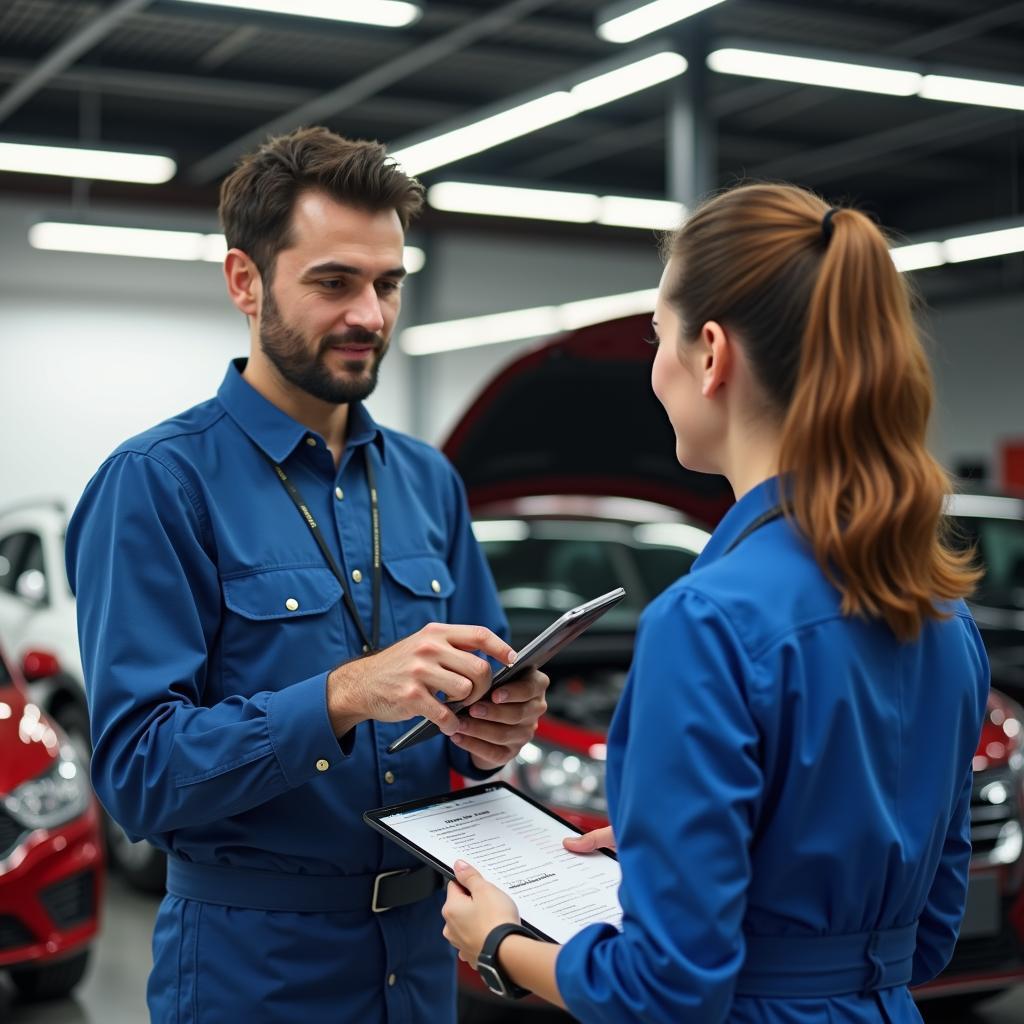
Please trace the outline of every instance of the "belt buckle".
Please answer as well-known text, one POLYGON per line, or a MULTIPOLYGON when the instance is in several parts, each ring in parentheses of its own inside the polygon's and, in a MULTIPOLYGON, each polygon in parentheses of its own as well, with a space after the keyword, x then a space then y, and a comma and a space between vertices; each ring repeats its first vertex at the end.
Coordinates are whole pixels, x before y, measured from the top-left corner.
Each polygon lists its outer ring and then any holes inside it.
POLYGON ((375 913, 381 913, 386 912, 393 908, 379 906, 378 902, 381 882, 386 878, 411 873, 411 869, 407 868, 380 873, 376 876, 374 882, 371 904, 371 910, 375 913))

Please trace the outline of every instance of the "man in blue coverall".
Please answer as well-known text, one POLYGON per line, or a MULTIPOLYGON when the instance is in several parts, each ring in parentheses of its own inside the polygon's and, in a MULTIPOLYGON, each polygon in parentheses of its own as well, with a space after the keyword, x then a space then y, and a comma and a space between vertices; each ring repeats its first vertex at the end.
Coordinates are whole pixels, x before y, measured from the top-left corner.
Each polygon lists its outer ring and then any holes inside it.
POLYGON ((484 778, 516 755, 545 709, 546 676, 534 670, 459 721, 444 703, 481 694, 496 662, 513 658, 491 575, 471 532, 464 489, 449 463, 428 445, 377 425, 364 407, 399 313, 405 227, 422 204, 422 187, 389 161, 383 148, 312 128, 272 140, 240 163, 221 188, 221 215, 229 247, 224 267, 229 296, 250 324, 250 357, 231 364, 216 397, 122 444, 91 479, 67 531, 68 571, 78 598, 79 628, 92 721, 94 785, 108 810, 133 838, 145 837, 168 852, 168 892, 156 920, 148 1001, 153 1021, 180 1024, 453 1021, 455 1014, 454 956, 441 934, 439 877, 361 823, 363 810, 447 790, 450 768, 472 778, 484 778), (420 714, 436 721, 444 735, 392 756, 385 749, 420 714))

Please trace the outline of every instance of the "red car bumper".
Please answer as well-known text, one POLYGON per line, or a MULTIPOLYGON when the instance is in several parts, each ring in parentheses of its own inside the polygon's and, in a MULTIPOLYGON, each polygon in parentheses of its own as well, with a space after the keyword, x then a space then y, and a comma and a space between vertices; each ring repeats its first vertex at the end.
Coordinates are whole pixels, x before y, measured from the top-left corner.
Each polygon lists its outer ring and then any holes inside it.
POLYGON ((37 830, 29 835, 0 866, 0 968, 27 965, 38 965, 61 959, 78 951, 89 943, 97 933, 103 886, 103 854, 98 813, 94 802, 84 814, 59 828, 37 830))

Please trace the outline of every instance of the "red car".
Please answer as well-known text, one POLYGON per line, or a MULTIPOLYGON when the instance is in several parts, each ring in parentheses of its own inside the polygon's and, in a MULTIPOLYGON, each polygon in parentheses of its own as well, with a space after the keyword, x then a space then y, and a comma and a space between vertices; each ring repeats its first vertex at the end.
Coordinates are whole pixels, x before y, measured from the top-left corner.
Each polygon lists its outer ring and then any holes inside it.
POLYGON ((0 650, 0 969, 6 969, 23 999, 43 999, 64 996, 82 979, 98 929, 104 872, 99 813, 84 766, 60 729, 30 700, 21 669, 8 662, 0 650))
MULTIPOLYGON (((639 342, 649 324, 637 317, 590 327, 544 345, 509 364, 481 393, 456 427, 444 449, 467 483, 476 534, 489 560, 511 626, 513 646, 521 644, 568 607, 622 584, 629 597, 549 665, 549 709, 534 740, 505 772, 505 778, 586 830, 607 824, 604 785, 605 735, 628 671, 637 620, 642 606, 689 568, 714 525, 733 501, 724 480, 686 472, 677 464, 671 427, 650 389, 651 350, 639 342), (521 415, 524 408, 544 413, 521 415)), ((939 979, 914 991, 917 999, 956 995, 961 1002, 978 1001, 1024 979, 1024 710, 995 690, 975 762, 972 832, 974 852, 966 913, 954 959, 939 979)), ((483 989, 475 974, 460 964, 464 995, 478 995, 483 989)))

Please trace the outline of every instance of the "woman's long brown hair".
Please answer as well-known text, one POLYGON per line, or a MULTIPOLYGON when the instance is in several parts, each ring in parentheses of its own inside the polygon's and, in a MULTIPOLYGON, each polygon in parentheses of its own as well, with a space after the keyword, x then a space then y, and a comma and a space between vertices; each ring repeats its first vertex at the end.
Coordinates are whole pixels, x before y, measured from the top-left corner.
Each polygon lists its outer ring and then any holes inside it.
POLYGON ((675 274, 667 296, 682 318, 684 344, 696 338, 704 322, 716 320, 736 335, 782 427, 779 469, 791 482, 783 497, 785 511, 809 542, 822 569, 841 592, 843 613, 884 619, 900 640, 916 639, 926 619, 942 617, 941 603, 969 595, 980 574, 971 565, 971 554, 955 551, 947 541, 943 507, 951 482, 925 445, 933 397, 932 377, 913 319, 907 286, 892 262, 884 235, 869 218, 849 207, 833 211, 829 232, 823 226, 829 207, 816 195, 791 185, 743 185, 715 197, 698 209, 668 244, 675 274))

